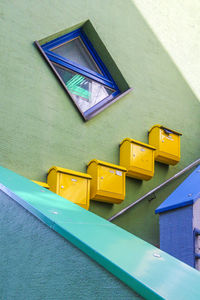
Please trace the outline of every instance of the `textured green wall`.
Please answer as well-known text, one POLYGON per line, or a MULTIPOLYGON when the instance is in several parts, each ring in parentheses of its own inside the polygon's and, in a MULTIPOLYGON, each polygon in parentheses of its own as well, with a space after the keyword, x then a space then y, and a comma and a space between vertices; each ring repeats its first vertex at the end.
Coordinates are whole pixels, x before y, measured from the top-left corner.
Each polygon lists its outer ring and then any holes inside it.
MULTIPOLYGON (((40 1, 36 0, 11 2, 3 0, 1 4, 1 10, 0 19, 2 47, 0 62, 1 66, 1 81, 0 132, 1 136, 0 151, 0 164, 28 178, 42 181, 46 179, 46 172, 52 165, 56 165, 79 171, 85 171, 89 160, 95 158, 117 164, 119 157, 119 142, 127 136, 147 143, 147 131, 153 125, 159 123, 182 132, 183 136, 181 142, 181 161, 175 168, 156 163, 154 178, 148 182, 143 182, 127 178, 127 192, 125 201, 119 205, 113 205, 91 202, 91 210, 104 217, 108 218, 181 169, 194 160, 198 158, 200 146, 199 132, 200 124, 199 117, 200 107, 197 99, 179 72, 167 53, 153 33, 131 0, 120 1, 116 0, 59 1, 51 4, 46 0, 40 1), (134 90, 100 114, 85 124, 70 100, 33 44, 33 40, 40 40, 50 35, 82 22, 90 20, 127 82, 134 90)), ((168 194, 171 189, 163 189, 153 202, 145 202, 118 219, 116 223, 152 243, 158 244, 158 217, 154 215, 154 210, 168 194)))
POLYGON ((17 300, 21 299, 32 300, 61 300, 68 299, 72 300, 103 299, 107 300, 112 299, 143 299, 120 281, 63 238, 41 222, 27 211, 2 192, 0 190, 0 205, 1 213, 0 226, 1 230, 0 234, 1 244, 0 252, 1 260, 0 289, 0 299, 5 300, 17 300))

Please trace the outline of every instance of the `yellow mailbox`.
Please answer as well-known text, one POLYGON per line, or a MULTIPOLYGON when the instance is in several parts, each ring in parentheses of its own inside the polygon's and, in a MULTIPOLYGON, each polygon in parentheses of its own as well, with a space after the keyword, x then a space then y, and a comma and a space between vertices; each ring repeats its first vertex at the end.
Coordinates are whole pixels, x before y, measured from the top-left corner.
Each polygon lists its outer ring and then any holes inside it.
POLYGON ((127 176, 142 180, 147 180, 151 179, 154 174, 154 157, 155 147, 149 145, 133 139, 127 138, 125 138, 120 144, 120 165, 127 168, 127 176))
POLYGON ((55 193, 68 200, 75 203, 80 206, 88 210, 89 209, 90 193, 90 184, 91 176, 87 174, 78 172, 71 170, 59 167, 54 166, 48 170, 47 182, 50 187, 50 190, 55 193))
POLYGON ((182 134, 176 131, 157 124, 152 127, 149 132, 149 144, 155 147, 156 147, 155 155, 155 159, 156 161, 171 165, 174 165, 178 163, 180 159, 180 137, 182 134))
POLYGON ((46 183, 38 181, 33 180, 31 181, 47 189, 49 189, 49 185, 46 183))
POLYGON ((94 159, 88 163, 87 173, 92 176, 91 185, 91 199, 99 201, 119 204, 124 200, 125 196, 125 175, 127 170, 123 167, 109 163, 94 159))

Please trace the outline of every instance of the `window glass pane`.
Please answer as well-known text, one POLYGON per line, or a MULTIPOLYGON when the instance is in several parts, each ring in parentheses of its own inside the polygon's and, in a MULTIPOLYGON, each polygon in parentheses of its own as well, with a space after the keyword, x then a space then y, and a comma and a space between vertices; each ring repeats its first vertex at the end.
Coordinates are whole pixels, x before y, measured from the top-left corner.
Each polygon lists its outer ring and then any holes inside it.
POLYGON ((72 72, 72 71, 53 63, 54 66, 64 82, 74 101, 82 112, 84 112, 113 93, 115 91, 113 90, 108 88, 92 80, 77 73, 72 72))
POLYGON ((51 51, 72 61, 97 73, 98 73, 102 74, 92 57, 88 51, 79 37, 68 42, 53 49, 51 49, 51 51))

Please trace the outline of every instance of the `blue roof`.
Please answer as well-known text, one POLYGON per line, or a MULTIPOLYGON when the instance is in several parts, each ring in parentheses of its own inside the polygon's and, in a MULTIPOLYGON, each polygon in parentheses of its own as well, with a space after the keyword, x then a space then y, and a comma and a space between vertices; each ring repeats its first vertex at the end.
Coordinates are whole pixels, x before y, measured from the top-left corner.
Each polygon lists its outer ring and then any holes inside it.
POLYGON ((155 211, 155 213, 160 213, 182 207, 187 206, 193 204, 199 197, 200 199, 200 166, 198 166, 178 187, 155 211))

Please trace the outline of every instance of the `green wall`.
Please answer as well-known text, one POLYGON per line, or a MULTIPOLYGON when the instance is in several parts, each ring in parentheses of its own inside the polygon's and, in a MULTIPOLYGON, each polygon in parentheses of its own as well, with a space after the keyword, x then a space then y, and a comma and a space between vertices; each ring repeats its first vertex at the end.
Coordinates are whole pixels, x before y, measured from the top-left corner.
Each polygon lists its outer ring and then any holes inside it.
MULTIPOLYGON (((91 210, 104 217, 108 218, 156 186, 193 161, 198 158, 200 146, 199 131, 200 125, 199 118, 200 104, 159 41, 148 26, 145 20, 131 1, 109 0, 67 1, 61 0, 57 3, 37 0, 11 2, 3 0, 1 4, 0 24, 2 45, 0 62, 2 75, 1 81, 0 131, 1 135, 0 152, 0 164, 30 179, 42 181, 46 180, 46 174, 51 165, 56 165, 79 171, 85 171, 87 162, 94 158, 118 164, 119 160, 119 143, 123 138, 128 137, 147 143, 147 131, 153 125, 159 123, 183 133, 181 141, 181 161, 176 167, 170 167, 156 162, 154 178, 148 182, 143 182, 127 178, 127 194, 124 202, 119 205, 113 205, 91 202, 91 210), (33 42, 82 22, 90 20, 126 80, 133 91, 91 120, 85 123, 48 66, 35 47, 33 42)), ((118 219, 116 223, 150 242, 155 244, 159 244, 158 229, 158 217, 154 215, 154 209, 163 201, 170 191, 171 187, 162 190, 152 202, 146 201, 118 219)))
POLYGON ((119 280, 92 260, 86 255, 37 219, 22 207, 2 192, 0 190, 0 201, 1 217, 0 221, 1 235, 1 248, 0 252, 1 258, 0 291, 0 299, 7 300, 16 300, 20 299, 33 300, 61 300, 68 299, 73 300, 120 299, 143 299, 119 280))

